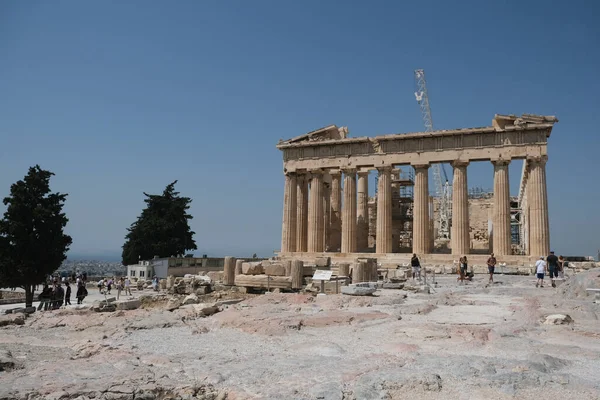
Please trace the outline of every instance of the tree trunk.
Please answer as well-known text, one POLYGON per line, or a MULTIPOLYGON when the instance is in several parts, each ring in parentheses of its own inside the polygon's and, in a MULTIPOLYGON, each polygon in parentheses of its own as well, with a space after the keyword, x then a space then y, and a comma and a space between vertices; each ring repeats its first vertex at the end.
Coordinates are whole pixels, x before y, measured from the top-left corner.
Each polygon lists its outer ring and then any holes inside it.
POLYGON ((34 292, 34 290, 33 285, 28 284, 24 286, 26 297, 26 302, 25 307, 31 307, 33 302, 34 292))

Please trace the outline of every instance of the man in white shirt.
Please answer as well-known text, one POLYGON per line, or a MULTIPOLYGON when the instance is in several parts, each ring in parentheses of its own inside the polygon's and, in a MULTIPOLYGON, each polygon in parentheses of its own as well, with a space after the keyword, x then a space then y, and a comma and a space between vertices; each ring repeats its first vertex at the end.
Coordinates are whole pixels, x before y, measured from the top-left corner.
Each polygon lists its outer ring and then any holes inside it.
POLYGON ((545 261, 544 262, 544 257, 540 257, 540 259, 535 263, 536 269, 537 278, 536 287, 538 287, 539 286, 543 288, 543 283, 544 275, 547 269, 547 265, 545 261))

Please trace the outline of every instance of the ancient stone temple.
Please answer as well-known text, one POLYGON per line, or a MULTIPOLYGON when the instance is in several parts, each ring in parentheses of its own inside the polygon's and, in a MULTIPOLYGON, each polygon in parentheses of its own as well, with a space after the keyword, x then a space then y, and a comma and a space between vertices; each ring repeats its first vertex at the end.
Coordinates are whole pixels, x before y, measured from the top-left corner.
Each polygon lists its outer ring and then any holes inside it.
POLYGON ((401 253, 434 254, 433 203, 430 195, 429 168, 434 163, 449 163, 453 168, 452 191, 452 221, 449 247, 452 257, 470 254, 472 249, 468 197, 468 166, 475 162, 490 162, 493 166, 493 210, 492 215, 493 239, 489 250, 500 256, 512 256, 513 250, 511 235, 511 200, 509 188, 509 164, 517 160, 524 160, 519 197, 521 238, 525 256, 537 257, 548 254, 550 247, 546 179, 547 145, 556 117, 524 114, 521 118, 513 115, 495 115, 490 127, 444 130, 425 133, 394 134, 371 137, 348 138, 348 129, 332 125, 279 143, 277 147, 283 154, 285 180, 281 256, 304 255, 328 255, 339 258, 365 256, 394 260, 393 255, 401 253), (376 198, 369 199, 369 173, 376 173, 376 198), (410 188, 410 203, 404 202, 403 190, 410 188))

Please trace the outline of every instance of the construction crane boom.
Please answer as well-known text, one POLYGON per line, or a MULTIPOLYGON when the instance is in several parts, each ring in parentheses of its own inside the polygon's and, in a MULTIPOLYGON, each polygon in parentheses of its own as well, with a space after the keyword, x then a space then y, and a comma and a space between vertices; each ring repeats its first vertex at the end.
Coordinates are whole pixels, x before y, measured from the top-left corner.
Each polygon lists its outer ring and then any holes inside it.
MULTIPOLYGON (((434 182, 436 195, 439 199, 439 212, 438 233, 437 237, 443 239, 450 239, 451 211, 451 192, 446 172, 443 165, 438 163, 432 165, 432 170, 434 178, 434 182), (445 183, 443 183, 441 176, 443 172, 445 183)), ((418 69, 414 71, 416 87, 415 96, 420 108, 426 132, 431 132, 434 130, 426 83, 425 74, 423 69, 418 69)))

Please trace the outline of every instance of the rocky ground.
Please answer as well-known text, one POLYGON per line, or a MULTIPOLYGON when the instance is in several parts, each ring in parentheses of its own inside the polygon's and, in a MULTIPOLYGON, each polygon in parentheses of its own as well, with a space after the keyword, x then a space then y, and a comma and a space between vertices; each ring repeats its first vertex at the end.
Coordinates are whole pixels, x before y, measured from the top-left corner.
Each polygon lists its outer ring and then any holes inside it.
POLYGON ((584 288, 600 286, 600 268, 571 276, 557 288, 535 288, 534 277, 496 276, 496 283, 487 287, 486 277, 477 274, 473 283, 458 286, 453 276, 437 276, 437 285, 431 285, 431 293, 389 289, 380 290, 372 297, 272 293, 260 296, 218 292, 198 298, 201 303, 175 308, 165 295, 144 298, 141 309, 101 313, 73 308, 34 314, 21 321, 0 327, 0 399, 239 399, 523 399, 600 399, 600 306, 584 288), (545 323, 549 314, 569 315, 548 320, 553 324, 545 323))

